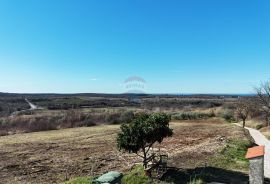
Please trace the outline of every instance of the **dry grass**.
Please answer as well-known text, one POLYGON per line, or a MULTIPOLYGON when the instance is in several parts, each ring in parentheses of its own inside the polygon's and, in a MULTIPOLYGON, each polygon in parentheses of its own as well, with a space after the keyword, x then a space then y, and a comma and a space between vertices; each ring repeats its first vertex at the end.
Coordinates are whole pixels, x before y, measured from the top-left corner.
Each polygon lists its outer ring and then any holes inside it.
POLYGON ((259 130, 263 133, 261 134, 265 135, 270 141, 270 127, 265 127, 259 130))
MULTIPOLYGON (((252 128, 257 129, 270 140, 270 127, 264 127, 266 126, 265 123, 262 122, 257 120, 250 120, 246 122, 246 126, 252 128)), ((242 124, 241 121, 240 124, 242 124)))
MULTIPOLYGON (((264 123, 256 120, 249 120, 247 121, 246 122, 246 126, 251 128, 258 129, 259 129, 264 126, 264 123)), ((238 122, 241 124, 242 126, 242 122, 238 122)))
POLYGON ((231 124, 225 123, 218 119, 211 119, 207 120, 203 120, 191 122, 187 121, 180 126, 176 123, 173 123, 172 126, 175 130, 175 135, 171 138, 165 141, 164 144, 166 144, 166 148, 170 154, 171 160, 171 165, 179 168, 191 168, 204 166, 204 165, 209 163, 209 160, 221 150, 226 144, 228 140, 234 139, 238 139, 247 140, 244 130, 231 124))
MULTIPOLYGON (((141 161, 137 157, 131 154, 120 154, 116 148, 115 138, 120 126, 116 125, 102 125, 100 126, 68 129, 15 135, 0 137, 0 183, 51 183, 60 182, 71 177, 78 176, 97 175, 109 170, 117 170, 125 172, 131 167, 134 162, 141 161)), ((174 166, 179 168, 192 168, 203 165, 206 162, 221 149, 225 146, 226 140, 234 138, 246 139, 244 131, 240 128, 223 122, 217 119, 211 119, 208 120, 172 122, 171 126, 174 130, 174 136, 165 140, 162 145, 163 151, 169 153, 169 159, 170 166, 174 166)))

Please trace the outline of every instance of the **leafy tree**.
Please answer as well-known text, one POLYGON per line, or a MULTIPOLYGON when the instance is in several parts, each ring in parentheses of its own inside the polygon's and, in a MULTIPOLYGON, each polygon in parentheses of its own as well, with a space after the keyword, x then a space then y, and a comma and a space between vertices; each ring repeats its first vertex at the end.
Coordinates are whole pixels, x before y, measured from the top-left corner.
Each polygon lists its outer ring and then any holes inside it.
POLYGON ((150 157, 148 153, 150 149, 156 142, 161 143, 163 139, 167 137, 172 136, 173 130, 169 128, 169 124, 171 117, 165 114, 158 113, 153 115, 145 114, 141 114, 136 116, 130 123, 126 123, 121 125, 121 130, 118 134, 117 138, 117 142, 119 150, 127 151, 130 153, 135 153, 143 159, 143 164, 146 169, 150 157))

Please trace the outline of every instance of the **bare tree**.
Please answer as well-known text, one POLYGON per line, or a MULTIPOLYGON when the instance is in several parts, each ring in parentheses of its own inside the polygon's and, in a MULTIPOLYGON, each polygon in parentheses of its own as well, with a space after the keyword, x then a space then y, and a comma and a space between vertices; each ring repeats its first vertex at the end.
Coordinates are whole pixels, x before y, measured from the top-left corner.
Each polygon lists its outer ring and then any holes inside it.
POLYGON ((237 118, 242 120, 243 124, 243 129, 245 126, 246 120, 248 117, 251 111, 251 104, 249 103, 249 99, 245 97, 241 97, 241 99, 240 97, 237 103, 236 112, 236 114, 237 118))
POLYGON ((257 101, 259 105, 260 110, 264 115, 265 120, 267 124, 267 126, 269 126, 270 108, 270 81, 264 81, 266 82, 262 82, 259 87, 255 88, 257 95, 257 101))

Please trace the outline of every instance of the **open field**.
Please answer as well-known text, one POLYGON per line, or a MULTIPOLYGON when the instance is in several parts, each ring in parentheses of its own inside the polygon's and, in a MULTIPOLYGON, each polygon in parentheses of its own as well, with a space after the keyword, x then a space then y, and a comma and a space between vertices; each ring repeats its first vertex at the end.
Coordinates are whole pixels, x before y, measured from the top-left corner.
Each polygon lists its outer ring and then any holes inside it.
POLYGON ((143 95, 121 94, 117 95, 101 94, 76 94, 72 95, 56 94, 12 94, 0 93, 0 118, 0 136, 10 135, 20 133, 25 133, 78 127, 99 125, 102 124, 120 124, 130 121, 136 113, 145 112, 147 113, 162 112, 172 115, 172 119, 179 120, 186 120, 203 119, 217 116, 230 119, 233 115, 232 109, 238 96, 193 95, 189 96, 175 95, 143 95), (43 109, 27 110, 19 108, 13 109, 14 105, 22 104, 26 105, 26 109, 30 108, 27 102, 28 100, 35 105, 43 109), (6 103, 7 100, 15 103, 6 103))
MULTIPOLYGON (((141 161, 137 157, 131 154, 121 153, 116 149, 115 137, 119 129, 119 125, 99 125, 101 126, 56 130, 43 132, 11 135, 9 136, 0 137, 0 173, 1 183, 57 183, 76 176, 98 175, 110 170, 118 170, 126 173, 134 163, 141 161)), ((225 123, 218 119, 172 122, 171 126, 174 130, 174 136, 165 140, 161 146, 163 151, 169 153, 169 166, 184 169, 193 169, 208 164, 208 166, 219 167, 223 158, 220 153, 228 144, 230 140, 241 140, 248 141, 249 139, 244 130, 231 124, 225 123)), ((224 169, 231 170, 237 170, 247 174, 247 166, 245 161, 239 161, 230 163, 224 165, 224 169)))
POLYGON ((260 128, 260 133, 261 131, 263 135, 264 134, 266 138, 268 138, 270 141, 270 127, 265 127, 261 129, 260 128))
POLYGON ((143 95, 135 94, 68 94, 20 94, 0 93, 0 117, 8 116, 14 111, 22 109, 26 109, 30 106, 23 100, 26 98, 34 104, 50 110, 64 110, 73 109, 96 108, 120 108, 145 109, 153 111, 158 110, 164 110, 168 111, 177 110, 193 110, 197 108, 201 109, 205 109, 217 107, 220 107, 224 105, 230 106, 232 104, 237 100, 237 96, 233 96, 209 95, 153 95, 141 94, 143 95))

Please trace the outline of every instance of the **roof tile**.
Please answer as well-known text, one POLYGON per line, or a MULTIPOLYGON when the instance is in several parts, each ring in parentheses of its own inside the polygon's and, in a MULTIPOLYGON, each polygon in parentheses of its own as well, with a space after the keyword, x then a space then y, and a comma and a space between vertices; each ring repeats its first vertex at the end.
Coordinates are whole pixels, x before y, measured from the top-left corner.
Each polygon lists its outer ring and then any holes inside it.
POLYGON ((250 159, 258 157, 264 156, 265 152, 265 146, 255 146, 257 147, 249 148, 247 153, 246 156, 247 159, 250 159))

